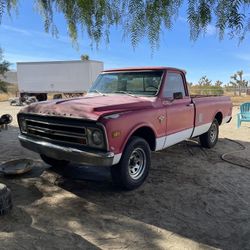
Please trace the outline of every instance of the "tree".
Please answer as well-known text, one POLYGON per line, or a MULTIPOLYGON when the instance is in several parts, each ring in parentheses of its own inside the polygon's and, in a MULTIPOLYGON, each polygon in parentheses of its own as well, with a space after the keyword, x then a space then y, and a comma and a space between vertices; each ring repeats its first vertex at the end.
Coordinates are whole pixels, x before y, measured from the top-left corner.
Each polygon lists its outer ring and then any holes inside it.
POLYGON ((222 95, 224 92, 222 86, 223 83, 220 81, 219 80, 212 84, 212 81, 207 78, 207 76, 204 76, 199 80, 197 85, 194 85, 190 86, 191 93, 197 95, 222 95))
MULTIPOLYGON (((6 72, 10 70, 9 69, 10 63, 5 60, 4 60, 3 56, 3 52, 1 48, 0 49, 0 77, 3 79, 6 72)), ((0 79, 0 91, 3 92, 7 92, 7 87, 5 82, 0 79)))
POLYGON ((80 57, 82 61, 89 60, 89 55, 85 54, 82 54, 84 55, 80 55, 82 56, 80 57))
MULTIPOLYGON (((171 29, 178 16, 178 12, 184 1, 178 0, 101 0, 34 0, 37 6, 38 11, 44 19, 44 25, 46 32, 50 32, 55 35, 58 33, 56 26, 55 13, 59 13, 63 15, 67 23, 69 34, 73 42, 77 41, 79 32, 78 27, 83 31, 86 31, 91 40, 98 45, 101 40, 109 41, 109 33, 112 26, 119 26, 125 36, 129 37, 133 46, 136 47, 143 38, 147 37, 153 49, 159 45, 160 34, 162 31, 171 29)), ((187 0, 186 13, 186 19, 190 27, 190 38, 195 41, 201 34, 206 33, 210 25, 214 25, 218 32, 220 40, 222 39, 226 31, 232 37, 237 37, 241 40, 245 38, 246 33, 250 31, 250 0, 187 0)), ((17 4, 21 5, 23 1, 17 0, 0 0, 0 18, 6 13, 11 13, 13 9, 17 8, 17 4)))
POLYGON ((212 82, 212 81, 207 78, 207 76, 205 76, 201 77, 201 78, 198 82, 199 86, 211 86, 212 82))
POLYGON ((218 79, 215 83, 215 86, 220 87, 223 85, 223 82, 219 80, 218 79))
POLYGON ((236 91, 238 88, 239 92, 239 96, 241 96, 242 90, 243 89, 245 88, 246 89, 248 85, 248 81, 244 80, 243 78, 243 74, 244 74, 242 70, 239 71, 238 71, 233 75, 231 77, 232 81, 231 79, 230 84, 234 89, 234 95, 236 95, 236 91))

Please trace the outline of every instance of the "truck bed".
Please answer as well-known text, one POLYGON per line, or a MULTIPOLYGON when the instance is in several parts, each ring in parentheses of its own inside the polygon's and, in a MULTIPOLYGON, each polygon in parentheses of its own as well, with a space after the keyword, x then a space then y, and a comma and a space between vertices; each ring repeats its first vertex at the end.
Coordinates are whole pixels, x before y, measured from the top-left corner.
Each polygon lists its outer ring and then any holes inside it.
POLYGON ((198 131, 203 131, 203 127, 205 132, 208 126, 209 127, 214 118, 216 117, 219 123, 219 125, 223 124, 227 122, 231 119, 232 105, 232 103, 230 97, 224 96, 219 96, 209 95, 205 96, 201 95, 192 95, 191 97, 194 105, 195 111, 194 123, 194 127, 196 131, 197 132, 193 133, 198 135, 200 132, 198 131))

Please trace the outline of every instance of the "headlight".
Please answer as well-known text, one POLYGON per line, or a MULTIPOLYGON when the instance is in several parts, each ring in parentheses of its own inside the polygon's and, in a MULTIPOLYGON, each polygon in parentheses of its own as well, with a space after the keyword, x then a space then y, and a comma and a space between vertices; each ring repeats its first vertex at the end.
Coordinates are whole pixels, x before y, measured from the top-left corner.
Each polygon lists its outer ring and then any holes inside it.
POLYGON ((21 131, 22 132, 27 132, 27 127, 26 120, 25 119, 21 119, 19 123, 21 131))
POLYGON ((87 128, 88 140, 88 142, 89 146, 99 148, 104 148, 105 144, 104 135, 102 130, 95 128, 87 128))
POLYGON ((94 130, 92 133, 92 140, 94 144, 99 145, 103 143, 103 137, 102 133, 98 130, 94 130))

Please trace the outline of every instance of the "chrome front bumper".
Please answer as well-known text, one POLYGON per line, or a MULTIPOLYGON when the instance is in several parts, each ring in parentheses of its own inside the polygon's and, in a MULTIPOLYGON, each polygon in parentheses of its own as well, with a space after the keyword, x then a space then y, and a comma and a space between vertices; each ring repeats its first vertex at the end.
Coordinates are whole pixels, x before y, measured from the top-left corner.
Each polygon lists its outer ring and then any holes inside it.
POLYGON ((114 153, 110 152, 97 152, 83 151, 78 149, 56 145, 52 143, 35 139, 22 134, 18 136, 19 139, 22 146, 30 150, 38 153, 43 154, 49 157, 60 160, 65 160, 93 166, 109 166, 113 165, 114 153))

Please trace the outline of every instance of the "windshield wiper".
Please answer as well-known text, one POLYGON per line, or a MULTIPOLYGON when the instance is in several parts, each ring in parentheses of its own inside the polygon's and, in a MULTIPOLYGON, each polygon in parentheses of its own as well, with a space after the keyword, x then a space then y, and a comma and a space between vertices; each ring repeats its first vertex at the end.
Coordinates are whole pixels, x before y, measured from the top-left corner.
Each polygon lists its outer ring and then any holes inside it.
POLYGON ((115 91, 112 93, 119 93, 126 94, 130 96, 135 97, 137 98, 138 96, 132 94, 126 91, 115 91))
POLYGON ((103 96, 105 96, 105 94, 101 92, 96 89, 92 90, 89 92, 94 92, 99 94, 103 96))

